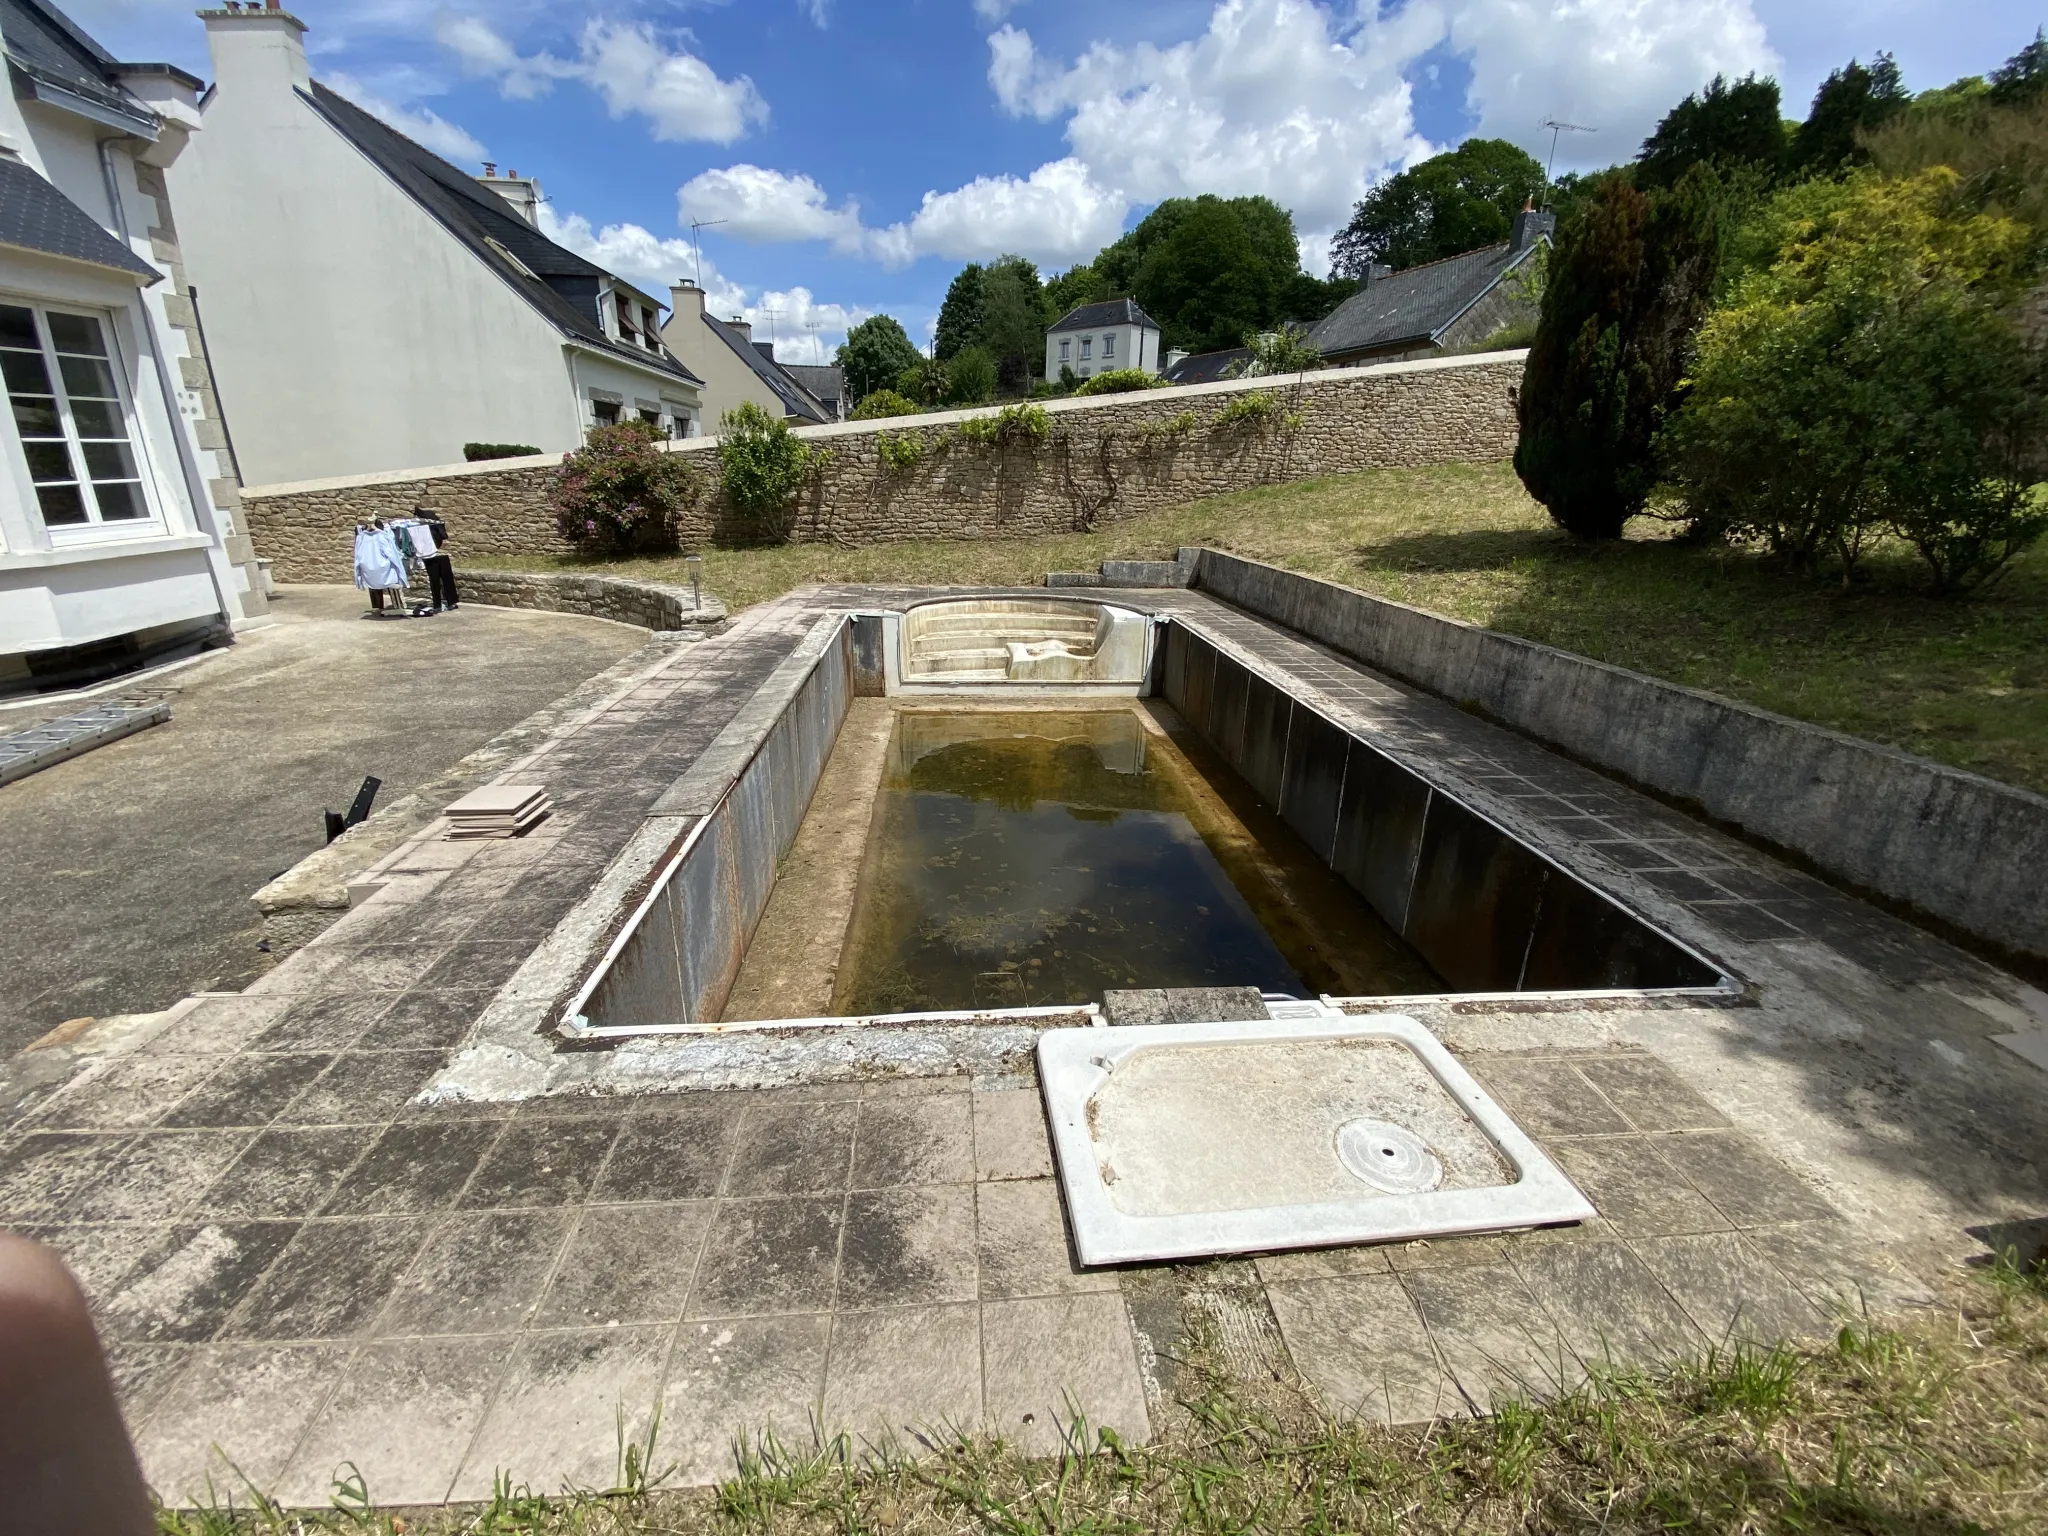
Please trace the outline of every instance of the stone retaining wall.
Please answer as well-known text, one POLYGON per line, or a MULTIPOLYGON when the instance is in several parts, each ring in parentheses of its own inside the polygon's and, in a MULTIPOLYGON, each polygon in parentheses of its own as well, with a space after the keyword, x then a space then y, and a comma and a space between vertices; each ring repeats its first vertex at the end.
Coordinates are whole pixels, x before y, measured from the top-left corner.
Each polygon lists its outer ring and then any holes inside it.
MULTIPOLYGON (((830 459, 787 515, 772 527, 735 512, 717 491, 716 439, 696 439, 671 445, 699 468, 701 492, 680 530, 685 545, 829 540, 854 545, 924 537, 1013 537, 1088 530, 1187 501, 1258 485, 1366 469, 1494 460, 1512 454, 1517 435, 1515 403, 1525 353, 1512 352, 1310 373, 1297 379, 1237 381, 1044 403, 1052 430, 1043 442, 984 447, 953 431, 978 410, 802 429, 801 436, 830 451, 830 459), (878 445, 884 433, 897 443, 914 437, 924 445, 921 461, 906 471, 882 463, 878 445), (1247 396, 1270 396, 1264 413, 1245 414, 1247 396)), ((555 531, 547 497, 559 455, 244 489, 245 523, 281 582, 351 580, 351 529, 362 518, 401 515, 424 503, 447 521, 458 570, 465 554, 560 554, 569 549, 555 531)))
POLYGON ((694 624, 715 624, 727 617, 724 603, 707 593, 698 607, 689 588, 638 580, 590 575, 526 573, 466 568, 460 573, 458 593, 461 600, 482 605, 577 614, 625 623, 660 632, 679 630, 694 624))
POLYGON ((1529 736, 1705 812, 1862 890, 1875 892, 2009 953, 2048 962, 2048 798, 1914 755, 1553 648, 1217 551, 1194 551, 1199 589, 1456 703, 1473 706, 1529 736))

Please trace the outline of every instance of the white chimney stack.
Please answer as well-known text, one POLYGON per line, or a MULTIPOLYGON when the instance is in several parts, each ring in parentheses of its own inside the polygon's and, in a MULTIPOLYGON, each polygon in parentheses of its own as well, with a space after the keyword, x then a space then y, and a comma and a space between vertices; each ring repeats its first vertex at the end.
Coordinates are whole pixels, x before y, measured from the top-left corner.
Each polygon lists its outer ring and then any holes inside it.
POLYGON ((205 23, 215 82, 224 94, 310 88, 311 81, 302 40, 307 24, 272 2, 260 9, 253 5, 200 10, 197 16, 205 23))

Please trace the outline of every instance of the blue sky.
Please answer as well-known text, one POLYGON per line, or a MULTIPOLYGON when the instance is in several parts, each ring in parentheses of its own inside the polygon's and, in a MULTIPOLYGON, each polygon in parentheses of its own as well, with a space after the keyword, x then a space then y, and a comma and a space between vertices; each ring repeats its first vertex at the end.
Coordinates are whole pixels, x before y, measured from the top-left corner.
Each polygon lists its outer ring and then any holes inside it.
MULTIPOLYGON (((1310 266, 1370 183, 1476 131, 1547 152, 1546 115, 1600 127, 1560 146, 1560 169, 1626 158, 1664 109, 1718 71, 1775 73, 1796 115, 1830 67, 1888 47, 1915 89, 1990 70, 2032 36, 2040 16, 1990 0, 1411 0, 1376 7, 1297 0, 619 0, 570 10, 527 0, 296 0, 316 75, 472 171, 483 157, 541 180, 553 233, 657 292, 693 268, 687 220, 723 218, 703 234, 704 278, 717 311, 745 314, 794 361, 829 351, 854 319, 886 310, 922 339, 960 262, 1020 250, 1050 272, 1085 258, 1164 196, 1265 192, 1294 211, 1310 266)), ((72 0, 71 13, 120 57, 169 60, 210 75, 202 23, 170 0, 72 0)))

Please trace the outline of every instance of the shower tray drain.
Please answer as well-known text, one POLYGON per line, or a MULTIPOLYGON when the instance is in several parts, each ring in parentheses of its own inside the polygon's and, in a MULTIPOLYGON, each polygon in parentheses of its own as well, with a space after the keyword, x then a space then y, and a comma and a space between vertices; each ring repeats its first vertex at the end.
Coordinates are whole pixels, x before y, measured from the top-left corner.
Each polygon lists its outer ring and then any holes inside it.
POLYGON ((1581 1221, 1595 1213, 1584 1197, 1423 1025, 1402 1015, 1351 1017, 1324 1007, 1309 1018, 1292 1002, 1283 1016, 1260 1021, 1048 1031, 1038 1041, 1040 1075, 1076 1248, 1084 1264, 1101 1264, 1394 1240, 1581 1221))

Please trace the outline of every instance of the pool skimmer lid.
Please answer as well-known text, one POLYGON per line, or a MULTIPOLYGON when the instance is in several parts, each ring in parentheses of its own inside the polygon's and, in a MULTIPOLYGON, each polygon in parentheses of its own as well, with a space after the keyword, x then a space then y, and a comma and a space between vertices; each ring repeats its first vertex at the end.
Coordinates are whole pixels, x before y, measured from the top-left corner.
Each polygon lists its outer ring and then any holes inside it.
POLYGON ((1595 1214, 1587 1200, 1426 1028, 1405 1015, 1347 1016, 1321 1004, 1274 1004, 1270 1021, 1050 1030, 1038 1042, 1040 1072, 1071 1226, 1082 1263, 1101 1264, 1408 1239, 1581 1221, 1595 1214))

